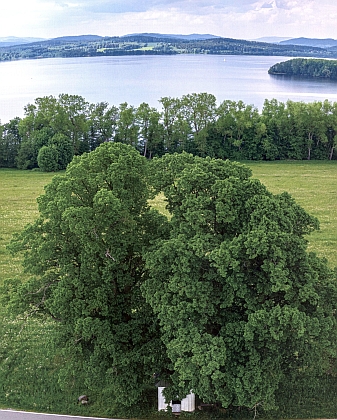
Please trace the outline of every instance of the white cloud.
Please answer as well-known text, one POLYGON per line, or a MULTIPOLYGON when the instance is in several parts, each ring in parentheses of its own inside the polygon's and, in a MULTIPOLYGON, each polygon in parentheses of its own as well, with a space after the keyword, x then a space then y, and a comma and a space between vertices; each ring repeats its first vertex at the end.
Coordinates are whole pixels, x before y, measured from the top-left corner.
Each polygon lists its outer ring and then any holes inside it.
POLYGON ((1 19, 0 36, 14 35, 19 36, 38 36, 47 37, 93 33, 101 35, 118 35, 135 32, 190 33, 211 33, 226 37, 252 39, 264 36, 286 36, 292 37, 303 36, 336 38, 337 3, 333 0, 272 0, 143 0, 25 0, 10 0, 1 6, 1 19))

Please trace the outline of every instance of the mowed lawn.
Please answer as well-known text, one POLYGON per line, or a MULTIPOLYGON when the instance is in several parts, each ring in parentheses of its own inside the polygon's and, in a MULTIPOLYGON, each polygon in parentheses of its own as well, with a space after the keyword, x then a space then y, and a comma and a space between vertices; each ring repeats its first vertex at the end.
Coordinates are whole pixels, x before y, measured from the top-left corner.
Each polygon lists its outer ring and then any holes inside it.
MULTIPOLYGON (((258 178, 272 192, 277 194, 287 190, 305 210, 319 219, 321 227, 320 231, 316 232, 309 236, 309 250, 317 252, 319 256, 326 257, 331 267, 337 267, 337 162, 308 161, 294 162, 245 162, 252 170, 254 178, 258 178)), ((22 273, 19 259, 12 257, 5 248, 14 232, 19 232, 28 223, 33 221, 38 215, 36 198, 43 193, 45 185, 49 183, 55 174, 31 171, 0 169, 0 283, 6 278, 16 276, 22 273)), ((164 210, 163 196, 154 201, 159 210, 164 210)))

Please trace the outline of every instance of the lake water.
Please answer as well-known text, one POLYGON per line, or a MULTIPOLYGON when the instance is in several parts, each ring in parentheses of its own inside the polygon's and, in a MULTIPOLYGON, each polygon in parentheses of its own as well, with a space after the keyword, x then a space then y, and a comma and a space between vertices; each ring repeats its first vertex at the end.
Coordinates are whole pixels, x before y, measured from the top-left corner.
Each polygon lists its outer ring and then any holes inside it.
POLYGON ((214 94, 219 103, 226 99, 233 100, 255 105, 261 110, 264 100, 275 98, 283 102, 289 100, 311 102, 315 100, 324 100, 337 101, 337 83, 325 80, 297 80, 267 75, 269 67, 275 63, 290 59, 286 57, 232 56, 209 55, 179 55, 175 56, 137 56, 103 57, 64 58, 33 60, 25 60, 0 63, 0 119, 3 124, 16 116, 24 116, 24 106, 33 102, 38 97, 50 95, 57 96, 61 93, 81 95, 89 102, 94 103, 104 101, 112 105, 118 105, 123 102, 127 102, 131 105, 138 106, 142 101, 160 109, 159 99, 164 96, 179 97, 185 94, 205 92, 214 94))

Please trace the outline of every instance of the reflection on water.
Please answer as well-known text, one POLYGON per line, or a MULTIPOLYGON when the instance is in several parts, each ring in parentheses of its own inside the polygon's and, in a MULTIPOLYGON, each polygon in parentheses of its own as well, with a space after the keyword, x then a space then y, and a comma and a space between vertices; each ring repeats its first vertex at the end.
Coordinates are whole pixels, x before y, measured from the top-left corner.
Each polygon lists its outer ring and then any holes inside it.
POLYGON ((152 106, 159 107, 158 99, 165 96, 180 97, 185 94, 196 92, 207 92, 215 95, 219 103, 226 99, 241 100, 247 104, 253 104, 261 109, 265 99, 275 98, 283 102, 289 100, 310 102, 316 100, 324 100, 337 101, 337 83, 326 80, 307 80, 268 75, 268 68, 277 62, 289 59, 288 57, 230 56, 225 56, 207 55, 180 55, 176 56, 140 56, 75 58, 28 60, 0 63, 0 118, 3 123, 16 116, 23 116, 23 107, 38 97, 65 93, 81 95, 87 100, 94 103, 104 101, 112 105, 118 105, 125 101, 137 107, 141 102, 146 102, 152 106))

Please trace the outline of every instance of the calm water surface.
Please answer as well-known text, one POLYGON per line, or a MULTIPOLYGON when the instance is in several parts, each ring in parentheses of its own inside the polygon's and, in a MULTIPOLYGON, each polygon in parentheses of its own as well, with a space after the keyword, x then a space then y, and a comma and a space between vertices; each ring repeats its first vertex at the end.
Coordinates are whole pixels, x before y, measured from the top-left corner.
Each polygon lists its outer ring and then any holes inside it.
POLYGON ((310 102, 316 100, 324 100, 337 101, 337 83, 324 80, 293 80, 268 75, 267 71, 272 64, 289 59, 288 57, 227 56, 195 55, 181 55, 177 56, 141 56, 74 58, 27 60, 0 63, 0 119, 3 124, 16 116, 24 116, 24 105, 34 102, 35 98, 48 95, 56 96, 62 93, 81 95, 88 101, 94 103, 104 101, 112 105, 118 105, 123 102, 127 102, 131 105, 138 106, 142 101, 160 109, 159 99, 164 96, 179 97, 185 94, 197 92, 207 92, 215 95, 219 103, 226 99, 241 100, 247 104, 253 104, 261 110, 264 100, 275 98, 283 102, 289 100, 310 102))

